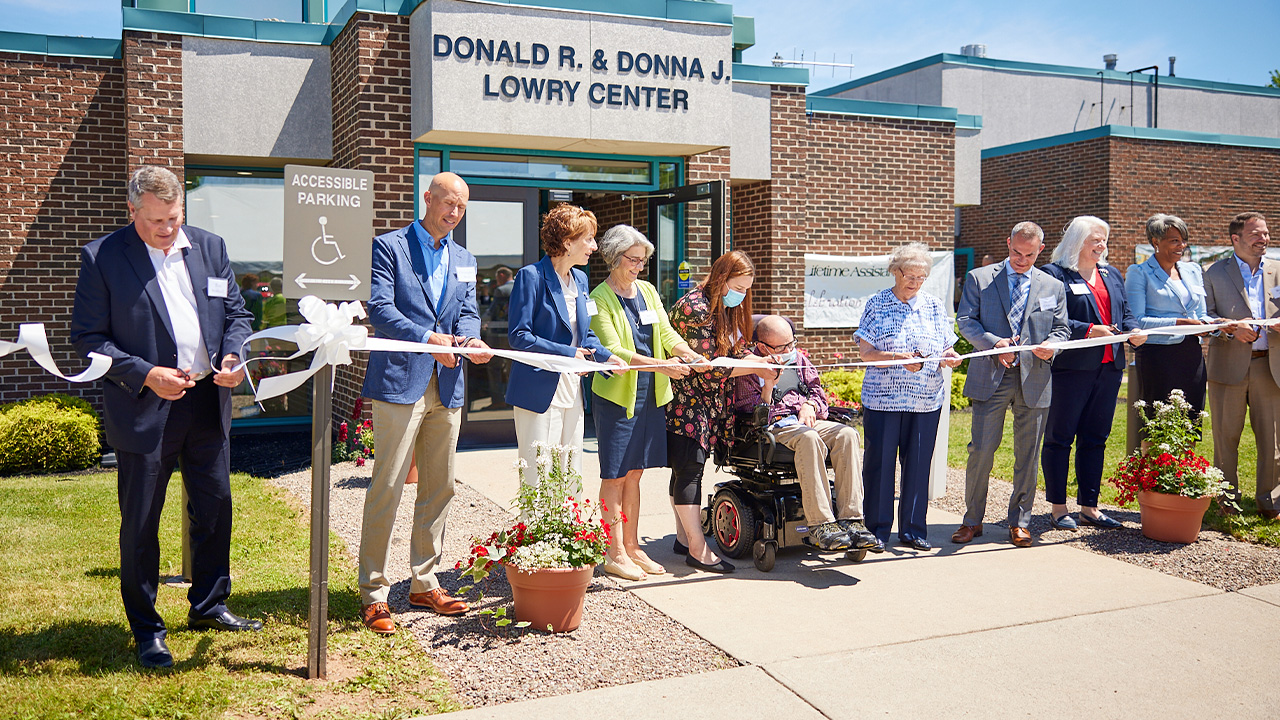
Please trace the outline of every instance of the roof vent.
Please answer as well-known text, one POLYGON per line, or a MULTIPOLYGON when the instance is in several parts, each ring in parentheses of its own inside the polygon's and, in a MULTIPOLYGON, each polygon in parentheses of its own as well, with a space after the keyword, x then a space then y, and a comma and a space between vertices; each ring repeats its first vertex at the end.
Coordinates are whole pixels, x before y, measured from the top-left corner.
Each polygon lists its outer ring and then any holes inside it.
POLYGON ((1169 69, 1168 74, 1171 78, 1175 76, 1174 67, 1175 69, 1176 56, 1169 56, 1169 69))
POLYGON ((987 57, 987 48, 985 44, 968 44, 963 46, 960 51, 960 55, 982 58, 987 57))
POLYGON ((1118 56, 1113 53, 1104 55, 1103 59, 1105 64, 1105 69, 1110 70, 1116 70, 1118 60, 1118 56))

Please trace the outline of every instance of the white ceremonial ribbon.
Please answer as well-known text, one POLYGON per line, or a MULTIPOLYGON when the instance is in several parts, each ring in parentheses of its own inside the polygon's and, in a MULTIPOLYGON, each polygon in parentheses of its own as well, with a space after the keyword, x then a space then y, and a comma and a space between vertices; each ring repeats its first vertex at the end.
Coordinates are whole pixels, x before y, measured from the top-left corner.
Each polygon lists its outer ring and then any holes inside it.
MULTIPOLYGON (((256 339, 273 339, 296 343, 299 349, 287 358, 260 357, 244 360, 230 372, 234 372, 260 360, 293 360, 314 350, 315 354, 308 369, 260 379, 254 393, 255 400, 260 401, 284 394, 299 387, 325 365, 351 364, 351 350, 466 355, 485 354, 504 358, 557 373, 649 371, 662 367, 684 366, 695 368, 701 365, 672 362, 626 367, 565 356, 505 349, 457 347, 368 336, 368 328, 352 323, 357 318, 364 319, 366 315, 360 302, 327 303, 312 295, 299 300, 299 311, 308 322, 298 326, 278 326, 254 333, 245 340, 245 345, 256 339)), ((1031 345, 1001 347, 959 355, 950 359, 961 360, 1037 349, 1068 350, 1120 343, 1137 336, 1163 335, 1182 336, 1213 332, 1241 322, 1260 327, 1280 326, 1280 318, 1266 320, 1251 319, 1211 324, 1170 326, 1116 335, 1031 345)), ((941 360, 941 355, 879 361, 869 361, 812 365, 816 368, 841 368, 902 366, 941 360)), ((704 363, 713 368, 787 369, 796 367, 737 358, 719 357, 704 363)))
POLYGON ((50 351, 43 323, 24 323, 19 326, 18 340, 14 342, 0 340, 0 357, 25 349, 35 362, 50 373, 67 381, 78 383, 94 381, 104 376, 112 365, 112 359, 108 356, 93 352, 89 353, 90 366, 82 372, 72 376, 65 375, 57 366, 50 351))

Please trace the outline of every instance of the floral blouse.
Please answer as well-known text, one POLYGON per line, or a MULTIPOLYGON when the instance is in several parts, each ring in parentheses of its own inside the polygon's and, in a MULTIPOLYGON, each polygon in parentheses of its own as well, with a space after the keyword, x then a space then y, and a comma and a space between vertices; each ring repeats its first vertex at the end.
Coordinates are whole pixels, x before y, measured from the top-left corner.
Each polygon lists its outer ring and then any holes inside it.
MULTIPOLYGON (((667 427, 669 431, 695 439, 709 454, 716 442, 727 447, 733 416, 729 400, 731 369, 715 368, 705 372, 693 372, 683 379, 671 379, 673 401, 666 406, 667 427)), ((669 313, 672 326, 686 341, 692 350, 710 359, 717 357, 713 324, 697 325, 707 319, 710 313, 710 306, 701 287, 696 287, 673 305, 669 313)), ((740 339, 731 350, 730 356, 737 358, 745 356, 745 348, 740 339)))

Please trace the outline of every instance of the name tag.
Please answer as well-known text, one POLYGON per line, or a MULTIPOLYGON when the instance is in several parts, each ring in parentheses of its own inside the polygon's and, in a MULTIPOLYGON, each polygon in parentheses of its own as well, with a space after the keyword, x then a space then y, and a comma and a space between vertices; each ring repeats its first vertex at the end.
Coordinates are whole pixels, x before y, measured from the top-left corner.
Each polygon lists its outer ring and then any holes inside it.
POLYGON ((1039 300, 1039 306, 1041 311, 1051 311, 1056 309, 1056 296, 1040 297, 1039 300))
POLYGON ((596 302, 592 299, 586 299, 586 305, 587 311, 589 316, 593 317, 598 314, 596 302))
POLYGON ((458 266, 455 271, 457 281, 463 283, 473 283, 477 281, 477 268, 474 266, 458 266))
POLYGON ((224 278, 209 277, 207 280, 207 297, 215 297, 224 298, 228 297, 228 281, 224 278))
POLYGON ((1071 283, 1069 286, 1073 294, 1078 295, 1086 295, 1090 294, 1090 290, 1087 284, 1083 283, 1071 283))
POLYGON ((639 319, 641 324, 646 325, 653 325, 658 323, 658 316, 656 311, 651 309, 647 309, 639 312, 639 319))

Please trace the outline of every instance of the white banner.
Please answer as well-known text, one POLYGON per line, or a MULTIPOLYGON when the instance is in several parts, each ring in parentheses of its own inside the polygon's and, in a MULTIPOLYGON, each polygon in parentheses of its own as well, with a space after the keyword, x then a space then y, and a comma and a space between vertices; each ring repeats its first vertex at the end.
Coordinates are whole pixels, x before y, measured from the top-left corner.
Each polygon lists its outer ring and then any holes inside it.
MULTIPOLYGON (((858 328, 865 303, 872 295, 894 285, 893 277, 888 268, 889 255, 855 257, 805 254, 804 325, 806 329, 821 328, 858 328)), ((933 267, 922 291, 939 298, 950 315, 954 315, 954 253, 950 251, 930 252, 933 259, 933 267)))

